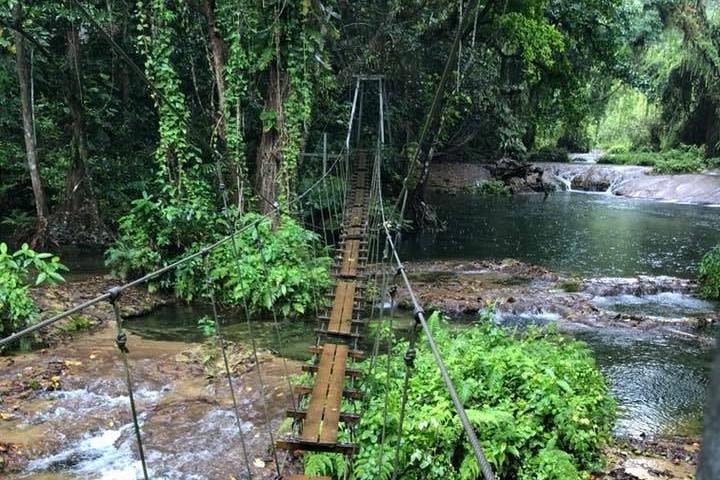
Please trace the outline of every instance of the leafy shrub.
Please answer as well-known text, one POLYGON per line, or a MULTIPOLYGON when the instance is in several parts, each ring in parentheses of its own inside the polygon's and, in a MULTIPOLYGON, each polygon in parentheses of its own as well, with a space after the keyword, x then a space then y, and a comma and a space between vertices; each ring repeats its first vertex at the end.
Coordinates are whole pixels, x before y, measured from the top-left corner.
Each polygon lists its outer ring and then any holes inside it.
POLYGON ((697 147, 688 147, 681 149, 676 149, 670 150, 662 154, 661 158, 656 162, 653 171, 662 174, 672 174, 700 172, 704 170, 705 166, 703 159, 703 154, 701 149, 697 147))
MULTIPOLYGON (((450 375, 479 437, 485 454, 499 479, 545 480, 581 480, 601 465, 601 449, 608 442, 616 405, 608 394, 608 387, 584 344, 567 340, 555 333, 531 328, 518 337, 487 321, 452 335, 434 314, 429 321, 450 375)), ((418 353, 410 381, 399 461, 399 479, 456 480, 478 478, 479 471, 431 354, 419 338, 418 353)), ((356 431, 356 441, 359 447, 353 467, 354 479, 388 479, 392 473, 404 372, 403 357, 406 345, 401 343, 394 348, 388 373, 385 368, 386 358, 379 358, 363 387, 368 401, 356 431), (383 445, 382 439, 385 399, 385 385, 389 385, 386 437, 383 445)), ((326 453, 305 456, 306 474, 340 476, 343 463, 332 461, 326 453)))
POLYGON ((698 277, 700 285, 700 294, 706 298, 716 300, 720 300, 720 245, 718 245, 704 255, 698 267, 698 277))
POLYGON ((661 157, 661 154, 656 152, 626 152, 622 153, 607 153, 598 159, 598 163, 604 164, 623 165, 654 166, 661 157))
POLYGON ((624 145, 613 145, 605 150, 606 155, 607 154, 624 154, 629 152, 628 146, 624 145))
POLYGON ((650 152, 638 151, 626 153, 609 153, 602 156, 597 163, 621 165, 629 165, 652 166, 655 173, 666 174, 673 174, 699 172, 705 168, 705 164, 703 160, 703 154, 701 148, 693 146, 682 146, 681 148, 673 149, 662 152, 650 152))
POLYGON ((705 163, 708 169, 720 169, 720 157, 713 157, 705 159, 705 163))
POLYGON ((544 147, 530 155, 528 161, 533 163, 544 162, 559 162, 566 163, 570 161, 570 158, 567 149, 559 147, 544 147))
POLYGON ((510 188, 505 185, 502 181, 496 180, 485 180, 479 182, 473 186, 467 187, 467 190, 471 193, 486 196, 506 196, 511 195, 512 192, 510 188))
POLYGON ((566 292, 571 293, 578 292, 581 284, 581 280, 577 278, 570 278, 562 281, 558 283, 558 288, 566 292))
POLYGON ((105 253, 106 263, 114 275, 124 279, 137 277, 162 267, 186 254, 196 246, 206 244, 219 237, 218 232, 227 230, 219 216, 214 211, 214 207, 200 197, 166 201, 144 194, 142 198, 133 201, 131 211, 119 220, 119 235, 116 241, 105 253))
POLYGON ((0 243, 0 332, 3 336, 28 326, 37 318, 37 310, 28 293, 29 287, 49 283, 63 282, 63 278, 59 272, 68 270, 65 266, 61 264, 58 257, 48 253, 38 253, 29 248, 27 244, 23 244, 20 250, 10 254, 6 243, 0 243))
MULTIPOLYGON (((313 246, 317 246, 318 238, 316 234, 302 227, 290 217, 282 216, 274 230, 270 220, 264 220, 241 233, 236 240, 237 256, 230 241, 213 251, 209 258, 211 280, 215 282, 218 300, 225 304, 246 307, 253 313, 274 308, 284 316, 305 314, 323 301, 323 294, 329 283, 328 269, 330 264, 330 258, 324 255, 317 255, 313 246)), ((199 295, 204 291, 204 282, 178 282, 178 294, 186 300, 199 295)), ((243 217, 244 225, 260 219, 259 214, 251 213, 243 217)), ((183 275, 185 270, 181 269, 178 275, 183 275)))

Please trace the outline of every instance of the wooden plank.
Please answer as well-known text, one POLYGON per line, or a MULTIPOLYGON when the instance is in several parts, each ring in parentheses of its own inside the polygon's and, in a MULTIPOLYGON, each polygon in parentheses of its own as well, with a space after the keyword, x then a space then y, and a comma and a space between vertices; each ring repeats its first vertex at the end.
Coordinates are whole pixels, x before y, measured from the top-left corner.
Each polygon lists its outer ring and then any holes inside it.
POLYGON ((343 309, 345 304, 345 300, 348 296, 353 297, 355 289, 354 286, 354 282, 341 281, 336 282, 335 294, 329 321, 328 324, 328 330, 335 331, 340 331, 344 318, 344 314, 343 309))
POLYGON ((337 438, 338 425, 340 417, 340 411, 343 391, 343 387, 348 349, 348 345, 336 345, 335 355, 324 412, 322 427, 320 431, 319 440, 322 442, 335 442, 337 438))
POLYGON ((351 331, 351 324, 355 294, 355 282, 346 282, 350 284, 343 299, 341 310, 340 324, 338 330, 341 332, 347 333, 351 331))
MULTIPOLYGON (((361 360, 365 358, 365 352, 361 350, 351 350, 348 352, 348 356, 356 360, 361 360)), ((318 355, 322 354, 322 347, 310 346, 308 348, 308 352, 318 355)))
POLYGON ((307 410, 308 414, 303 425, 303 429, 302 438, 307 441, 317 441, 319 438, 319 433, 321 425, 323 412, 325 405, 330 377, 332 370, 336 347, 336 344, 324 344, 321 356, 309 405, 307 410))
POLYGON ((355 275, 357 270, 357 264, 359 245, 359 240, 349 240, 346 244, 344 249, 343 256, 343 262, 340 270, 341 275, 350 276, 355 275))
POLYGON ((341 453, 345 455, 352 455, 356 448, 354 444, 333 442, 329 443, 317 442, 308 442, 296 437, 285 437, 276 442, 276 447, 291 450, 302 450, 318 452, 332 452, 341 453))

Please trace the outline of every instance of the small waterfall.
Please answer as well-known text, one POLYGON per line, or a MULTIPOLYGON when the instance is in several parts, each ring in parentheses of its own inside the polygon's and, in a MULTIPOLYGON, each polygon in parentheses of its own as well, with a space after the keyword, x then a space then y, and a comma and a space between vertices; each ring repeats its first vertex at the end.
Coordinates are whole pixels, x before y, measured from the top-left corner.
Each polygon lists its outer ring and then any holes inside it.
POLYGON ((612 178, 608 188, 605 193, 613 195, 615 194, 615 190, 624 183, 624 179, 622 175, 618 174, 612 178))
MULTIPOLYGON (((553 174, 554 178, 558 181, 564 186, 564 190, 567 191, 573 191, 572 185, 572 181, 575 176, 575 174, 570 173, 570 178, 566 178, 561 175, 562 174, 553 174)), ((564 173, 568 173, 570 172, 566 172, 564 173)))

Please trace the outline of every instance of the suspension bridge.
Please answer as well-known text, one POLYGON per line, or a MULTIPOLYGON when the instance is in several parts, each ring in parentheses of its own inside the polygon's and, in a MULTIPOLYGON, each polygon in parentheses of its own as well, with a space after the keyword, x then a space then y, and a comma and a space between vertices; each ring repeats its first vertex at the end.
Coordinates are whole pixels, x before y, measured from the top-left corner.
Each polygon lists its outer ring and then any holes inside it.
MULTIPOLYGON (((277 450, 295 455, 302 452, 332 452, 341 454, 345 461, 345 478, 351 478, 352 457, 359 447, 354 441, 357 425, 361 417, 362 391, 362 362, 373 362, 379 351, 379 328, 370 353, 360 349, 366 324, 371 320, 377 303, 383 296, 388 286, 388 271, 394 271, 410 295, 415 317, 404 358, 405 364, 404 390, 401 407, 392 479, 399 478, 398 453, 403 434, 403 422, 409 380, 414 364, 417 333, 421 330, 433 356, 483 477, 488 480, 494 477, 449 376, 404 269, 397 248, 404 206, 400 208, 399 219, 392 223, 385 209, 382 192, 382 163, 385 132, 390 130, 384 82, 382 76, 357 76, 344 149, 309 188, 288 202, 288 211, 312 211, 307 203, 310 193, 320 189, 337 188, 340 200, 328 208, 337 210, 342 219, 338 236, 328 235, 325 218, 321 218, 326 241, 335 245, 336 254, 331 268, 332 284, 327 295, 329 302, 324 312, 317 312, 316 341, 308 347, 313 359, 302 368, 312 378, 308 384, 291 386, 288 378, 292 406, 286 412, 292 423, 291 432, 278 436, 269 430, 270 445, 275 461, 276 477, 294 480, 329 480, 329 477, 286 475, 277 450), (377 124, 363 125, 363 108, 373 92, 378 100, 371 107, 377 110, 377 124), (328 187, 333 177, 340 180, 339 187, 328 187), (374 263, 373 273, 368 273, 368 263, 374 263), (369 307, 371 319, 362 319, 369 307), (371 285, 372 294, 365 296, 371 285), (372 148, 359 148, 369 144, 372 148)), ((131 416, 144 479, 151 478, 144 453, 142 428, 133 393, 132 366, 128 357, 129 348, 119 307, 124 291, 151 281, 191 261, 204 259, 219 246, 229 243, 238 257, 235 244, 239 234, 270 216, 282 213, 278 204, 265 216, 239 229, 234 225, 227 236, 175 262, 128 283, 112 288, 94 298, 0 340, 1 348, 101 302, 112 304, 117 330, 116 343, 124 369, 131 416)), ((245 462, 247 478, 253 478, 242 426, 243 412, 240 408, 228 359, 212 283, 207 281, 207 296, 212 305, 218 348, 221 352, 245 462)), ((264 403, 266 399, 255 340, 251 338, 254 358, 264 403)), ((252 322, 247 318, 249 329, 252 322)))

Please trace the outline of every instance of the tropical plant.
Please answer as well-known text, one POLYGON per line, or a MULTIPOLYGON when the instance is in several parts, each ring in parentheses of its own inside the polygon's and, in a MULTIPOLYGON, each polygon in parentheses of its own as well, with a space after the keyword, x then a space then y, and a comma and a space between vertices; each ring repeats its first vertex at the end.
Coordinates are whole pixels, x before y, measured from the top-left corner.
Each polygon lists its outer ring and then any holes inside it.
POLYGON ((38 253, 31 249, 25 243, 17 252, 9 253, 6 243, 0 243, 0 334, 7 334, 30 325, 37 317, 37 309, 28 292, 31 287, 49 283, 63 282, 64 280, 60 272, 69 270, 60 262, 59 257, 49 253, 38 253))
MULTIPOLYGON (((451 334, 436 313, 428 320, 434 337, 471 422, 480 434, 481 445, 498 479, 582 480, 602 464, 602 448, 610 441, 610 430, 614 421, 615 403, 609 395, 607 386, 585 344, 568 340, 552 331, 533 328, 521 333, 508 331, 491 323, 491 310, 483 311, 481 323, 451 334)), ((396 467, 401 479, 478 479, 479 470, 430 352, 422 345, 418 350, 408 389, 408 399, 401 440, 397 433, 404 374, 403 355, 407 345, 401 341, 393 350, 389 363, 383 357, 377 360, 364 385, 367 403, 355 432, 359 450, 354 457, 353 474, 356 479, 388 479, 396 467), (395 450, 399 440, 400 450, 396 461, 395 450)), ((305 457, 306 474, 342 476, 343 462, 327 454, 312 454, 305 457)))
MULTIPOLYGON (((259 214, 245 214, 240 225, 255 225, 245 229, 236 237, 234 246, 232 240, 215 250, 209 257, 209 276, 215 284, 218 298, 223 304, 244 307, 251 313, 274 310, 283 316, 300 316, 313 311, 323 303, 323 294, 329 283, 329 273, 330 257, 319 254, 318 235, 305 229, 288 216, 281 216, 274 228, 271 220, 260 218, 259 214)), ((197 283, 180 281, 177 292, 181 297, 189 299, 200 294, 197 283)), ((184 268, 177 275, 184 275, 184 268)))
POLYGON ((715 300, 720 300, 720 245, 718 245, 704 255, 698 267, 698 278, 700 285, 700 292, 703 297, 715 300))

